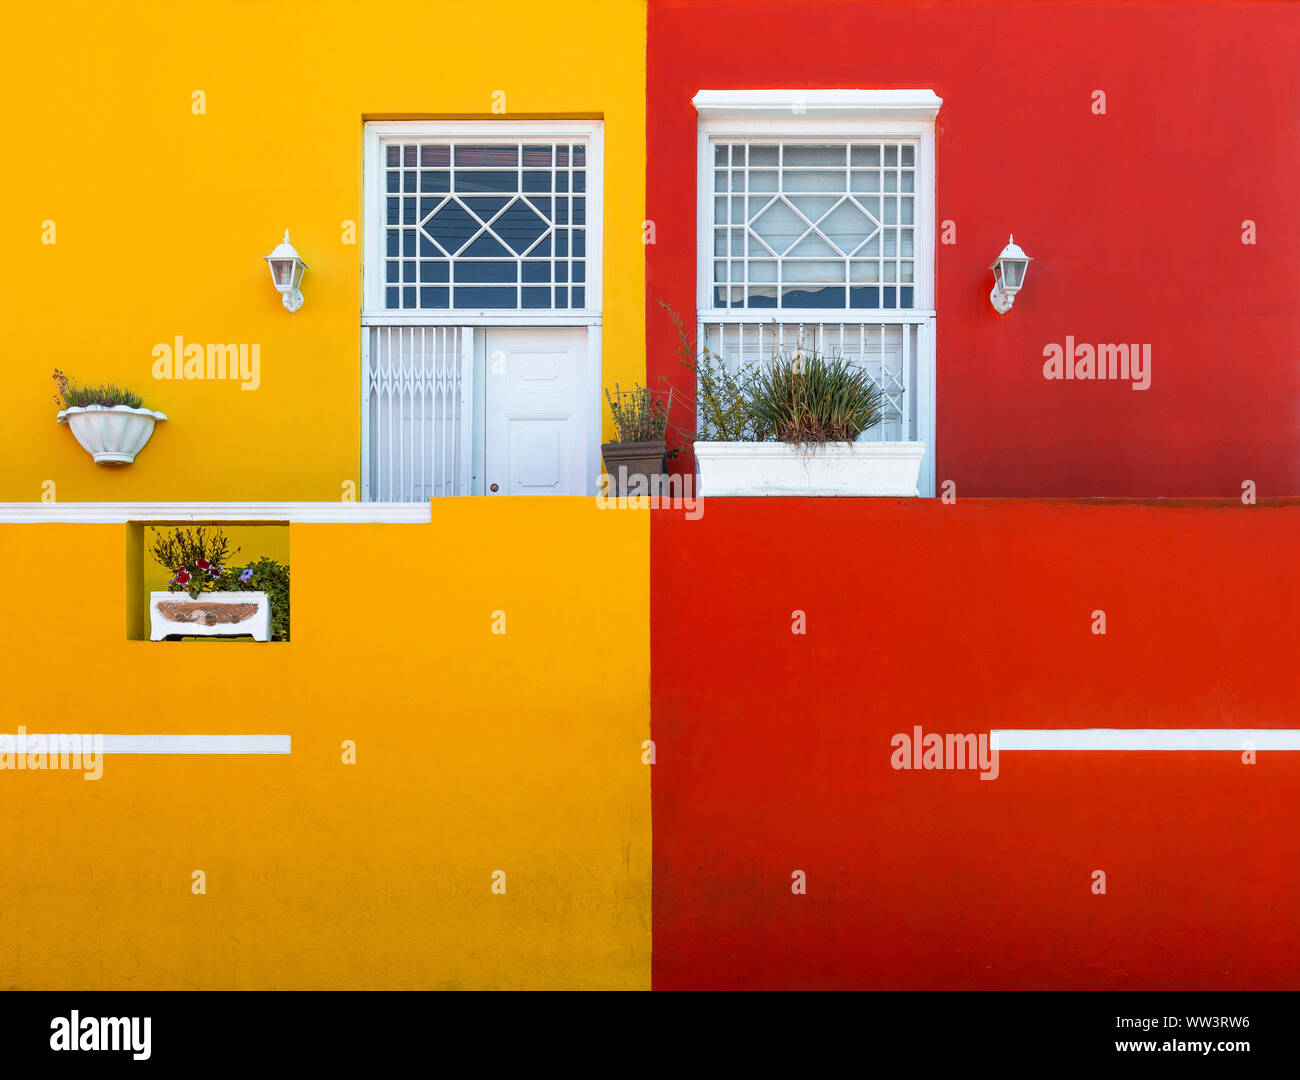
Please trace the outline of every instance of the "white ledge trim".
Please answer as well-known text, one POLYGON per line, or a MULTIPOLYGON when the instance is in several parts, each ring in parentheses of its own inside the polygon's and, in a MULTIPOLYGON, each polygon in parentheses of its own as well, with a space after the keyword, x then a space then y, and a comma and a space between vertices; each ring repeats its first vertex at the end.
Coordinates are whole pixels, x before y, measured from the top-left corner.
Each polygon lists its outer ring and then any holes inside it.
POLYGON ((1223 751, 1240 752, 1249 745, 1260 751, 1300 751, 1300 729, 1130 729, 1003 729, 991 731, 1000 752, 1013 751, 1223 751))
POLYGON ((77 753, 130 754, 205 754, 216 755, 291 754, 291 735, 169 735, 75 734, 33 733, 21 732, 0 734, 0 747, 7 753, 25 754, 46 753, 52 757, 75 752, 69 747, 75 747, 77 753))
POLYGON ((738 90, 707 90, 701 89, 691 101, 700 115, 705 120, 782 119, 797 121, 810 118, 934 120, 943 102, 931 89, 833 89, 811 90, 782 89, 738 90))
POLYGON ((176 502, 67 502, 20 502, 0 503, 0 524, 53 523, 121 524, 132 522, 273 522, 351 524, 424 524, 432 522, 430 502, 413 503, 341 502, 218 502, 198 503, 176 502))

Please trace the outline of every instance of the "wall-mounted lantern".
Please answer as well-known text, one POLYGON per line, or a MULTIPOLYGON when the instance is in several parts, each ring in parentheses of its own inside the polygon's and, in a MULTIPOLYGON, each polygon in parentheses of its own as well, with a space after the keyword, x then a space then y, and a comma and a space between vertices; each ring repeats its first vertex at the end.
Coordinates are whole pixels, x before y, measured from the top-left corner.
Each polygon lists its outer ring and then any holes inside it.
POLYGON ((303 305, 303 296, 299 289, 303 273, 308 267, 290 243, 287 228, 283 240, 269 255, 264 256, 269 265, 274 285, 281 294, 283 306, 291 313, 295 312, 303 305))
POLYGON ((1016 295, 1023 285, 1028 263, 1033 260, 1016 244, 1012 235, 1007 245, 990 266, 995 275, 995 283, 990 295, 991 303, 1000 315, 1004 315, 1013 306, 1016 295))

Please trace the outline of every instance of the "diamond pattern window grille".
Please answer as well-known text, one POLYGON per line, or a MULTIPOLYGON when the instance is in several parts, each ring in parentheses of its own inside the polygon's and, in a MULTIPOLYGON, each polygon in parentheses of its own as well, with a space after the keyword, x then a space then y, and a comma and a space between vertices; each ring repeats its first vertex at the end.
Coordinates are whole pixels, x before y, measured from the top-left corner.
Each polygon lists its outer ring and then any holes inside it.
POLYGON ((756 309, 908 309, 914 307, 917 144, 913 141, 856 141, 823 143, 714 140, 713 295, 715 308, 756 309))
POLYGON ((383 152, 385 199, 385 307, 390 310, 582 310, 586 308, 587 148, 582 142, 480 144, 445 141, 386 141, 383 152))

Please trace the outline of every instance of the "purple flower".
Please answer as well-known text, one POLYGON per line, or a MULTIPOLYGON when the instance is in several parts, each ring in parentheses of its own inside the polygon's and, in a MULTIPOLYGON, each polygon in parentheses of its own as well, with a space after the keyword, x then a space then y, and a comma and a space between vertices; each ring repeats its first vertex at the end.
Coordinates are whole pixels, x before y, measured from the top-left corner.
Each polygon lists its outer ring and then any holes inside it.
POLYGON ((251 578, 253 574, 253 570, 251 567, 243 570, 239 576, 239 583, 247 583, 251 578))

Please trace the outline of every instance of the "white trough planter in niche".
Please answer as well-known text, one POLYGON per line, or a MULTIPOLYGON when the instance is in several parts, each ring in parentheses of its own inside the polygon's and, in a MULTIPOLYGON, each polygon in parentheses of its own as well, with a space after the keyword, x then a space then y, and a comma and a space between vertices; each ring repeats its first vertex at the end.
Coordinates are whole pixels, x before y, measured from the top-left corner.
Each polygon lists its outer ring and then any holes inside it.
POLYGON ((130 464, 150 439, 156 423, 168 419, 164 413, 143 408, 134 408, 124 405, 109 406, 91 405, 67 408, 57 413, 56 420, 60 423, 67 423, 77 441, 98 464, 121 465, 130 464))
POLYGON ((919 493, 917 481, 926 445, 920 442, 841 442, 801 445, 783 443, 698 441, 694 445, 699 496, 765 496, 916 497, 919 493))
POLYGON ((161 640, 171 635, 188 636, 227 636, 250 635, 257 641, 270 641, 270 606, 268 593, 259 591, 231 591, 202 593, 196 600, 186 592, 156 591, 150 593, 150 640, 161 640))

